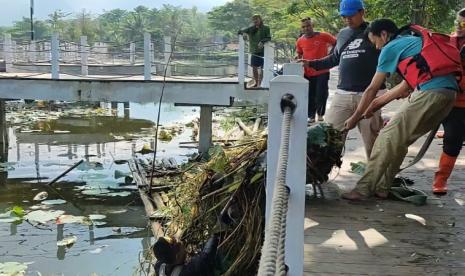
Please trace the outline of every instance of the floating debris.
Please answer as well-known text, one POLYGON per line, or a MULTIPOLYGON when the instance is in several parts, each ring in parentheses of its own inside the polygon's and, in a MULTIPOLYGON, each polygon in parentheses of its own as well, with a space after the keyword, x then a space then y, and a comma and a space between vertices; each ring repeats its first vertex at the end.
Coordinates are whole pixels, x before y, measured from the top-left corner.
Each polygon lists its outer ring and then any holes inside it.
POLYGON ((102 220, 106 218, 106 216, 105 215, 97 214, 91 214, 90 216, 89 214, 89 219, 93 221, 94 220, 102 220))
POLYGON ((47 205, 59 205, 64 204, 68 201, 61 199, 57 199, 55 200, 46 200, 42 201, 42 204, 47 205))
POLYGON ((411 214, 405 214, 405 217, 416 221, 425 226, 426 224, 426 220, 422 217, 417 215, 411 214))
POLYGON ((68 236, 59 241, 57 241, 57 245, 60 246, 65 246, 69 247, 76 243, 77 241, 77 237, 73 235, 74 236, 68 236))
POLYGON ((153 149, 151 149, 149 144, 144 144, 141 150, 137 151, 136 152, 136 153, 145 154, 153 153, 154 152, 153 149))
POLYGON ((48 193, 46 191, 42 191, 44 192, 41 192, 35 195, 33 199, 35 201, 40 201, 44 200, 48 197, 48 193))

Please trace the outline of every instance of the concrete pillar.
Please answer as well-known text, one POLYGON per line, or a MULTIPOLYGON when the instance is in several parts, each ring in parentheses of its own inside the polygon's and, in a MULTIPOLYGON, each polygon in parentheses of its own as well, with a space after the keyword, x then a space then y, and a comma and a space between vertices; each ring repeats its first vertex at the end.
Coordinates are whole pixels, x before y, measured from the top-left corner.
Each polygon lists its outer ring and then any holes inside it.
POLYGON ((123 103, 124 107, 124 117, 125 119, 129 119, 130 117, 130 104, 129 102, 125 102, 123 103))
POLYGON ((201 105, 200 108, 200 113, 199 136, 199 153, 207 153, 212 143, 212 106, 206 105, 201 105))
POLYGON ((266 42, 264 46, 264 58, 263 73, 263 77, 261 85, 261 87, 265 88, 269 88, 271 79, 275 76, 273 75, 274 59, 274 44, 270 42, 266 42))
POLYGON ((266 192, 266 214, 265 221, 266 225, 265 232, 269 226, 271 206, 275 182, 281 139, 282 124, 283 114, 280 107, 282 96, 289 93, 295 97, 297 105, 291 123, 289 154, 286 182, 290 189, 290 193, 288 206, 285 248, 285 262, 289 267, 288 276, 298 276, 303 275, 304 250, 304 230, 306 163, 306 154, 308 94, 308 81, 302 77, 283 75, 273 79, 270 84, 270 93, 268 109, 268 134, 266 192))
POLYGON ((5 34, 4 37, 4 54, 5 60, 6 72, 10 72, 12 71, 13 55, 12 43, 11 38, 11 34, 5 34))
POLYGON ((283 65, 283 75, 290 75, 303 76, 304 74, 304 69, 301 63, 289 63, 283 65))
POLYGON ((149 33, 145 33, 144 36, 144 80, 151 80, 151 63, 150 46, 151 36, 149 33))
POLYGON ((135 64, 135 44, 136 43, 132 42, 130 44, 130 64, 133 65, 135 64))
POLYGON ((243 86, 245 81, 245 70, 246 66, 245 57, 245 44, 244 40, 243 35, 238 35, 239 41, 238 62, 238 79, 239 85, 243 86))
POLYGON ((150 43, 150 47, 151 51, 150 49, 151 65, 151 74, 156 74, 155 53, 155 46, 153 42, 150 43))
POLYGON ((15 62, 17 61, 17 45, 16 41, 12 40, 14 41, 11 41, 11 47, 12 57, 12 61, 15 62))
POLYGON ((35 41, 31 41, 29 45, 29 47, 28 58, 29 62, 34 63, 37 61, 37 56, 36 43, 35 41))
POLYGON ((87 41, 87 36, 81 36, 80 39, 80 48, 81 66, 81 73, 83 76, 87 76, 88 74, 88 54, 89 56, 87 41))
POLYGON ((6 115, 5 102, 4 100, 0 100, 0 162, 7 162, 8 160, 8 146, 9 142, 8 138, 8 129, 6 123, 6 115))
POLYGON ((58 35, 59 34, 55 33, 52 35, 51 48, 51 65, 52 73, 51 71, 52 77, 52 79, 59 79, 59 44, 58 35))
POLYGON ((171 76, 171 72, 170 59, 171 54, 174 48, 174 45, 171 44, 171 37, 169 36, 165 36, 164 39, 164 59, 166 76, 171 76))

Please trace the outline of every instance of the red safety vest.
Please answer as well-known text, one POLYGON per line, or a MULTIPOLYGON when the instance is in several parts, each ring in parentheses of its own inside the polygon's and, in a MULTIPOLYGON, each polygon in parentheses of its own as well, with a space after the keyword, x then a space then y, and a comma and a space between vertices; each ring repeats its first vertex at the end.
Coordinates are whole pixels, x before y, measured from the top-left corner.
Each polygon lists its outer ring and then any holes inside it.
POLYGON ((448 35, 433 32, 418 25, 413 25, 413 24, 402 28, 401 33, 406 30, 413 34, 421 37, 423 43, 421 52, 418 54, 400 61, 397 68, 399 72, 412 88, 416 88, 421 84, 430 80, 435 77, 453 74, 460 78, 462 75, 462 69, 460 55, 456 45, 448 35))
MULTIPOLYGON (((456 107, 465 108, 465 78, 464 74, 465 72, 464 68, 465 64, 465 60, 462 59, 462 77, 459 83, 459 88, 460 86, 461 93, 457 93, 456 98, 456 100, 454 106, 456 107)), ((465 37, 463 38, 457 37, 456 33, 451 34, 451 40, 460 52, 460 51, 465 44, 465 37)))

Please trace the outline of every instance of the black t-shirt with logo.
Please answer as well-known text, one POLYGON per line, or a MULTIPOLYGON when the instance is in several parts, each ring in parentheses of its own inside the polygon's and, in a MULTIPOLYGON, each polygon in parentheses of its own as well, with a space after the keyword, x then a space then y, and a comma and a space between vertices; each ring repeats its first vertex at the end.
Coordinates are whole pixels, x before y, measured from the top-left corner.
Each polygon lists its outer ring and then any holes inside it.
POLYGON ((348 27, 341 30, 337 36, 337 42, 334 51, 328 56, 322 59, 310 62, 310 65, 317 70, 327 69, 339 65, 339 76, 338 89, 357 92, 363 92, 369 85, 376 71, 377 64, 380 51, 376 49, 369 40, 365 37, 364 32, 368 23, 364 22, 358 29, 352 29, 348 27))

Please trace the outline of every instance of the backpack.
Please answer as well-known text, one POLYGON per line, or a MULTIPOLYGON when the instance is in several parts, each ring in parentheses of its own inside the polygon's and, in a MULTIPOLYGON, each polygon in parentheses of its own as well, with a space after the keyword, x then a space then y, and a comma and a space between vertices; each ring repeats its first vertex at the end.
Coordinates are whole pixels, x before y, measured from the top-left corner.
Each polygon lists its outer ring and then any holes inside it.
POLYGON ((421 84, 426 82, 437 76, 443 76, 451 74, 456 75, 457 79, 461 79, 462 74, 462 70, 460 54, 455 42, 450 36, 444 34, 433 32, 425 28, 418 25, 411 24, 400 29, 399 33, 412 35, 422 37, 422 48, 420 53, 411 57, 409 57, 399 62, 398 67, 399 72, 412 88, 416 88, 421 84))

